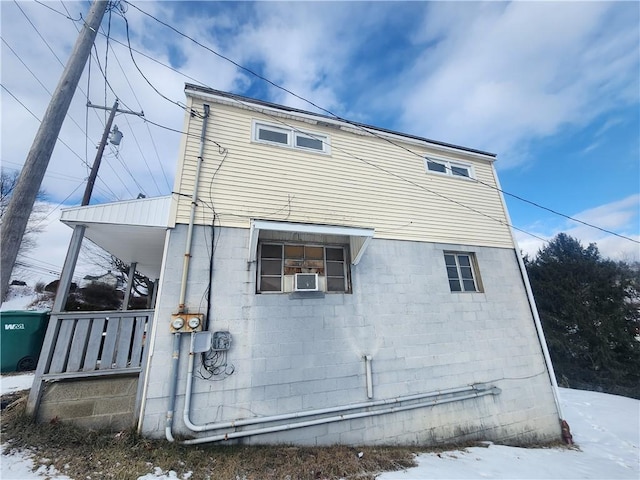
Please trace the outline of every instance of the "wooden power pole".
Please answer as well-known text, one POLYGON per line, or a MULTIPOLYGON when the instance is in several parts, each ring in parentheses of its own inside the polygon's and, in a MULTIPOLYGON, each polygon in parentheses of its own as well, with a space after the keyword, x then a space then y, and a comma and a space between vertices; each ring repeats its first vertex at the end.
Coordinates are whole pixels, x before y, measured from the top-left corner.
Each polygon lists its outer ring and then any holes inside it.
POLYGON ((78 38, 36 135, 5 213, 1 232, 0 271, 0 295, 4 300, 8 287, 10 278, 28 221, 39 190, 65 117, 91 50, 108 4, 108 0, 94 0, 78 38))

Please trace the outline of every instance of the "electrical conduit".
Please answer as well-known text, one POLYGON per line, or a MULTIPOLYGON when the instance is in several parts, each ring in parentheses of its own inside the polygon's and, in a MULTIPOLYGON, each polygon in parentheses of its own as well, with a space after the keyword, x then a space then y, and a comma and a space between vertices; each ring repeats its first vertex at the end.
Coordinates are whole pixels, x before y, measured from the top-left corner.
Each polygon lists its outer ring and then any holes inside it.
MULTIPOLYGON (((204 112, 200 142, 200 146, 194 181, 186 243, 183 265, 183 269, 180 290, 178 313, 185 313, 185 303, 188 275, 190 263, 193 232, 195 220, 195 213, 197 205, 198 191, 199 180, 203 161, 204 145, 206 137, 206 132, 210 110, 209 105, 203 104, 204 112)), ((174 336, 170 380, 169 404, 166 416, 165 431, 166 439, 170 442, 174 441, 172 433, 174 411, 175 409, 176 394, 179 370, 180 344, 180 332, 175 332, 174 336)), ((188 403, 188 396, 184 401, 188 403)))
POLYGON ((340 414, 333 416, 268 427, 263 427, 245 431, 224 433, 183 441, 188 445, 213 442, 254 435, 270 433, 334 422, 403 411, 489 395, 498 395, 501 391, 498 387, 481 384, 473 385, 399 397, 374 401, 357 403, 333 407, 262 417, 249 418, 240 420, 197 425, 193 423, 190 417, 190 406, 192 394, 195 355, 193 351, 195 334, 192 333, 189 364, 188 368, 183 419, 185 426, 193 432, 204 432, 253 425, 258 425, 280 421, 304 418, 335 413, 340 414), (362 412, 348 413, 341 413, 359 409, 392 405, 419 400, 424 402, 401 406, 392 406, 388 408, 362 412), (437 398, 445 395, 456 395, 446 398, 437 398))

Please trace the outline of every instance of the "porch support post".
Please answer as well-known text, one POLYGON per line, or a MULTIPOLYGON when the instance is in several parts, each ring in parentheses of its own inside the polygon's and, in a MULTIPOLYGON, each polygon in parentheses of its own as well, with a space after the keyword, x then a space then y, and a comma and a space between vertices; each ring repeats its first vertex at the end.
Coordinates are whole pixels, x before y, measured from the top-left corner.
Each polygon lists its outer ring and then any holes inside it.
POLYGON ((137 265, 137 262, 132 262, 129 267, 128 277, 127 281, 127 285, 123 302, 122 310, 129 310, 129 302, 133 285, 133 282, 137 265))
POLYGON ((27 402, 26 411, 27 415, 36 417, 42 393, 42 375, 48 370, 54 350, 54 343, 59 325, 57 314, 63 311, 66 304, 81 245, 84 236, 86 225, 76 225, 74 228, 62 270, 52 310, 35 373, 33 382, 27 402))
POLYGON ((86 227, 85 225, 76 225, 74 228, 62 270, 52 310, 55 313, 64 311, 77 261, 86 227))
POLYGON ((148 303, 147 308, 155 308, 159 283, 159 279, 155 279, 152 283, 152 294, 150 298, 150 302, 148 299, 149 305, 148 303))

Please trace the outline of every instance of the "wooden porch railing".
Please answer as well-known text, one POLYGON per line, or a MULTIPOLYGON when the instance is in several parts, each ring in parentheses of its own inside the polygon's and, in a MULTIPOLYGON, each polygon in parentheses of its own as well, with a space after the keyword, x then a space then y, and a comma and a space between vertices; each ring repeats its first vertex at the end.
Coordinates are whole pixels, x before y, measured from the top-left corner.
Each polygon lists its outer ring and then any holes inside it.
POLYGON ((34 414, 38 405, 43 381, 61 379, 96 377, 107 375, 140 373, 145 359, 146 339, 153 318, 154 310, 130 310, 124 311, 64 312, 51 315, 35 375, 27 406, 27 413, 34 414))

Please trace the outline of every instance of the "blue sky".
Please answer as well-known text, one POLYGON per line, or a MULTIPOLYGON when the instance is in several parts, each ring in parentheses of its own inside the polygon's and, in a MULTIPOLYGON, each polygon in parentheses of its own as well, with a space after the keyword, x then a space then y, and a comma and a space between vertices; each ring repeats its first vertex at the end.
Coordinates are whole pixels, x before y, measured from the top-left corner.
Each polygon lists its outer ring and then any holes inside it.
MULTIPOLYGON (((183 110, 157 95, 133 65, 127 49, 116 42, 127 43, 124 16, 128 21, 132 47, 157 61, 133 52, 141 71, 163 95, 177 102, 184 101, 184 83, 198 81, 210 87, 310 110, 314 107, 268 84, 164 26, 140 10, 156 17, 202 44, 337 115, 368 124, 496 153, 498 172, 503 189, 544 206, 639 241, 640 237, 640 3, 631 2, 176 2, 135 1, 105 17, 90 66, 85 71, 60 137, 68 146, 57 145, 43 186, 52 205, 78 205, 84 181, 101 135, 106 113, 86 109, 87 98, 95 105, 112 105, 114 98, 98 68, 98 59, 111 86, 127 109, 143 111, 148 120, 179 130, 183 123, 183 110), (107 51, 106 32, 112 38, 107 51)), ((0 2, 2 37, 2 167, 21 168, 39 124, 34 116, 41 118, 63 69, 53 52, 65 63, 76 38, 80 15, 86 16, 89 2, 0 2)), ((134 198, 141 191, 150 196, 169 193, 178 154, 180 135, 148 124, 133 116, 119 115, 115 122, 126 137, 119 148, 107 152, 94 197, 99 201, 134 198)), ((507 196, 512 222, 516 227, 547 239, 564 230, 585 243, 596 242, 605 256, 640 260, 638 244, 571 221, 507 196)), ((48 263, 60 265, 70 230, 58 223, 55 211, 45 221, 48 263)), ((517 231, 521 248, 532 254, 543 244, 540 240, 517 231)))

